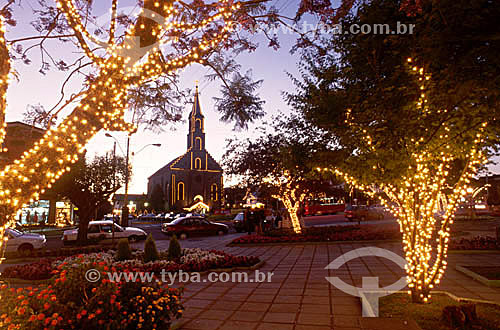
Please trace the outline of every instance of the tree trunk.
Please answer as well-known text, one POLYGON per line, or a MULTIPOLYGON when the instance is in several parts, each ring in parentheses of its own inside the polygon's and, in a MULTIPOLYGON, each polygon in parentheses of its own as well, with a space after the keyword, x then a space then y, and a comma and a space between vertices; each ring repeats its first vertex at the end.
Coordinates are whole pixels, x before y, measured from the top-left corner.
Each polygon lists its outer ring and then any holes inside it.
POLYGON ((79 206, 79 224, 77 242, 78 245, 83 245, 87 244, 88 240, 87 233, 88 235, 88 225, 92 218, 92 208, 87 206, 84 208, 80 208, 79 206))

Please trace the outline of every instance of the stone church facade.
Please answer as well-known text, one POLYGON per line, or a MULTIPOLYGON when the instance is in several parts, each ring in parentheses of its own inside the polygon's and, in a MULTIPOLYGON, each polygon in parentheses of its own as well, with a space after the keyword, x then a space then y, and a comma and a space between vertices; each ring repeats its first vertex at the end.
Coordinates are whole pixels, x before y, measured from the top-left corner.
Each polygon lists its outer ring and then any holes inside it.
POLYGON ((150 198, 154 190, 162 190, 167 209, 179 211, 194 204, 196 196, 201 196, 206 204, 210 206, 210 209, 218 209, 222 205, 223 189, 223 171, 221 167, 208 152, 205 147, 205 142, 204 117, 201 111, 198 92, 198 87, 196 87, 193 106, 189 116, 189 131, 187 137, 187 152, 171 161, 148 178, 148 195, 150 198))

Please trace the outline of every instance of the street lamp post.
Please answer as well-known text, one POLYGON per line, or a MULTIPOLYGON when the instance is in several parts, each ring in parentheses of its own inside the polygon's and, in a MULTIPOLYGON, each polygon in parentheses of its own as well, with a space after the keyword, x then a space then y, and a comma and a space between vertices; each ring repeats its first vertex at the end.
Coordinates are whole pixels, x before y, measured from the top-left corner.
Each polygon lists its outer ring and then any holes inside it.
MULTIPOLYGON (((108 133, 106 133, 105 136, 114 139, 120 148, 121 152, 125 154, 126 161, 125 178, 125 190, 123 203, 122 212, 121 225, 126 228, 128 225, 129 212, 128 205, 128 188, 130 176, 129 170, 130 140, 130 135, 127 136, 127 140, 126 153, 124 153, 118 141, 115 137, 108 133)), ((150 146, 160 147, 162 145, 158 143, 151 143, 153 144, 148 144, 144 146, 137 152, 132 152, 132 156, 136 155, 147 147, 150 146)), ((114 230, 114 225, 113 228, 114 230)))

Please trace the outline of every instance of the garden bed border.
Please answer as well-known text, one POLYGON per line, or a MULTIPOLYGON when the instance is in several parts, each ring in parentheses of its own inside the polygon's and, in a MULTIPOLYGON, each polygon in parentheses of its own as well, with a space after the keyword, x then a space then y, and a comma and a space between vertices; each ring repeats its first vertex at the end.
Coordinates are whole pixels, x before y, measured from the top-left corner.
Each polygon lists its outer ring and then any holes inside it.
MULTIPOLYGON (((365 297, 365 293, 382 293, 399 294, 403 294, 408 295, 408 291, 398 291, 376 290, 359 290, 359 292, 362 308, 363 315, 367 315, 367 317, 377 317, 371 308, 369 304, 365 306, 364 301, 366 301, 365 297)), ((435 291, 430 291, 431 295, 446 295, 453 300, 457 302, 473 303, 480 304, 486 304, 500 306, 500 302, 471 298, 467 298, 459 297, 447 291, 437 290, 435 291)))
MULTIPOLYGON (((238 270, 255 270, 261 268, 265 264, 265 260, 260 260, 258 263, 252 266, 236 266, 228 268, 218 268, 210 269, 199 272, 188 272, 189 274, 194 273, 198 273, 201 275, 203 275, 214 272, 218 273, 225 272, 232 272, 238 270)), ((13 284, 28 284, 37 285, 48 284, 53 278, 41 280, 30 280, 15 278, 0 278, 0 283, 13 284)))
POLYGON ((465 265, 459 265, 457 264, 455 268, 456 268, 456 270, 471 277, 475 280, 489 287, 500 287, 500 280, 490 280, 483 276, 471 270, 467 269, 465 265))

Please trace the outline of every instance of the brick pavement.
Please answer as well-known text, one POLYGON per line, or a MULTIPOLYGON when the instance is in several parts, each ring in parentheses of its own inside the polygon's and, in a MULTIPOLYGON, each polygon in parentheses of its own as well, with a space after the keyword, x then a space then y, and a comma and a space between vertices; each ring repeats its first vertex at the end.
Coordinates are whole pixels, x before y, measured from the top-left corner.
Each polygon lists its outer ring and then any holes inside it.
MULTIPOLYGON (((404 271, 391 261, 383 258, 373 257, 358 258, 350 261, 337 270, 325 270, 326 265, 344 253, 362 247, 374 245, 361 243, 247 247, 226 247, 227 243, 238 235, 234 234, 223 237, 214 237, 181 241, 182 247, 194 247, 223 250, 231 254, 258 256, 267 262, 258 271, 274 273, 271 283, 190 283, 185 286, 184 303, 187 311, 179 323, 180 329, 208 329, 212 330, 235 329, 279 330, 283 329, 298 330, 320 330, 324 329, 347 330, 361 329, 360 321, 361 309, 359 300, 342 292, 331 285, 324 278, 328 276, 339 276, 344 282, 360 287, 363 276, 379 276, 381 286, 391 284, 404 275, 404 271)), ((500 289, 489 288, 454 270, 454 264, 481 265, 500 265, 500 253, 498 254, 449 254, 449 265, 444 280, 437 290, 445 290, 462 297, 491 300, 500 302, 500 289)), ((401 243, 383 243, 376 246, 390 250, 401 255, 401 243)), ((169 241, 157 241, 158 249, 166 249, 169 241)), ((254 272, 249 271, 249 277, 253 278, 254 272)))

